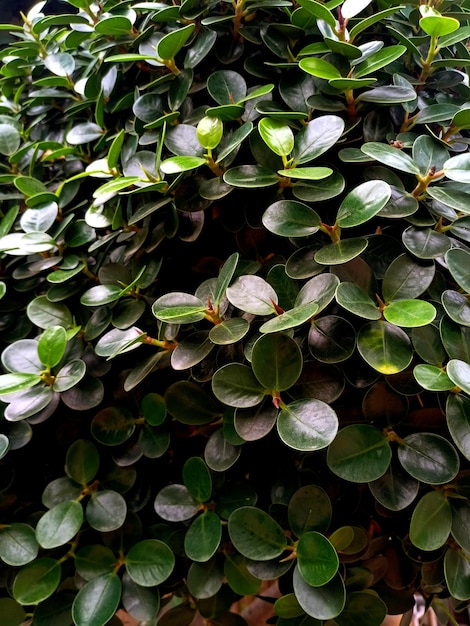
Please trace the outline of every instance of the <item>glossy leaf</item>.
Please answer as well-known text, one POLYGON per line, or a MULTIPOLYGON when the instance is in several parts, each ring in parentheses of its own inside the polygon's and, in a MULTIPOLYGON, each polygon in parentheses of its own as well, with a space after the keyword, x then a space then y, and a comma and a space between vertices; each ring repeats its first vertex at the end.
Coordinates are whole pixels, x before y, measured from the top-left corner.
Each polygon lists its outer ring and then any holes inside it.
POLYGON ((465 293, 470 293, 470 278, 468 273, 468 269, 470 262, 470 253, 465 250, 458 248, 450 248, 445 255, 445 261, 450 272, 460 288, 464 290, 465 293))
POLYGON ((414 509, 410 524, 410 540, 416 547, 427 551, 436 550, 445 544, 450 533, 452 522, 452 513, 450 504, 447 498, 444 494, 434 491, 426 494, 422 497, 414 509))
POLYGON ((227 297, 231 304, 243 311, 257 315, 269 315, 275 312, 275 306, 278 301, 277 295, 273 288, 262 278, 257 276, 245 275, 238 278, 226 291, 227 297))
POLYGON ((155 48, 157 57, 166 60, 173 59, 185 44, 193 33, 195 27, 195 23, 182 26, 174 31, 163 36, 159 41, 155 48))
POLYGON ((307 615, 319 620, 328 620, 333 619, 341 613, 344 607, 346 599, 346 592, 343 580, 338 573, 330 582, 325 585, 318 587, 313 587, 306 582, 301 575, 298 567, 296 567, 293 576, 293 585, 295 595, 300 605, 307 615))
POLYGON ((195 383, 188 381, 178 381, 167 387, 164 398, 167 410, 176 420, 184 424, 206 424, 215 420, 220 414, 219 408, 210 395, 203 389, 195 383))
POLYGON ((67 451, 65 465, 66 472, 70 478, 79 484, 85 485, 93 480, 98 470, 100 462, 99 452, 91 441, 84 439, 78 439, 71 444, 67 451))
POLYGON ((361 184, 350 192, 342 202, 338 211, 337 218, 338 225, 342 228, 348 228, 356 226, 368 221, 380 211, 386 204, 391 196, 391 190, 389 184, 383 181, 373 180, 361 184))
POLYGON ((435 273, 435 266, 431 263, 418 263, 405 254, 397 257, 388 267, 383 280, 382 291, 385 302, 390 302, 390 301, 415 298, 421 295, 430 285, 435 273))
POLYGON ((340 117, 333 115, 325 115, 311 120, 295 137, 295 143, 293 153, 293 157, 296 165, 307 163, 319 156, 335 145, 341 136, 344 130, 344 122, 340 117))
POLYGON ((373 320, 379 320, 381 317, 380 311, 374 302, 360 286, 350 282, 344 281, 337 285, 335 296, 338 303, 344 308, 350 312, 362 318, 373 320))
POLYGON ((368 323, 360 329, 357 338, 357 345, 359 352, 363 358, 369 365, 382 374, 394 374, 406 369, 412 360, 413 354, 411 343, 406 333, 399 327, 384 321, 377 321, 368 323))
POLYGON ((175 563, 175 558, 173 553, 169 547, 161 541, 154 539, 147 539, 134 544, 127 554, 125 562, 126 566, 126 570, 130 577, 135 583, 144 587, 152 587, 160 584, 166 580, 172 573, 175 563))
POLYGON ((398 458, 403 467, 410 475, 424 483, 437 485, 449 482, 458 474, 460 464, 456 449, 448 441, 439 435, 431 433, 421 433, 417 432, 405 437, 398 450, 398 458))
POLYGON ((387 471, 391 458, 391 449, 385 435, 375 427, 363 424, 354 424, 341 429, 328 449, 327 462, 330 469, 337 475, 346 480, 359 483, 377 480, 387 471))
POLYGON ((318 450, 327 447, 335 438, 338 428, 338 419, 335 412, 328 404, 316 399, 309 398, 295 401, 282 408, 279 414, 277 424, 278 433, 282 441, 288 446, 297 450, 308 451, 318 450))
POLYGON ((384 318, 389 322, 403 328, 410 328, 424 326, 431 323, 436 316, 436 309, 431 303, 423 300, 397 300, 389 303, 385 308, 383 312, 384 318))
POLYGON ((186 555, 192 560, 198 562, 207 562, 214 554, 218 548, 222 535, 222 527, 220 518, 214 511, 205 511, 193 521, 185 536, 184 543, 186 555))
POLYGON ((284 550, 286 545, 286 538, 282 529, 276 521, 261 509, 249 506, 242 506, 235 510, 230 516, 228 520, 228 530, 230 538, 236 549, 243 555, 251 559, 259 561, 264 561, 275 558, 280 556, 284 550))
POLYGON ((356 345, 356 333, 354 328, 349 321, 341 317, 333 315, 325 315, 312 322, 308 335, 308 344, 310 353, 319 361, 323 363, 338 363, 347 360, 354 352, 356 345))
POLYGON ((274 118, 265 117, 261 119, 258 125, 259 132, 263 140, 272 151, 279 156, 284 157, 288 156, 292 151, 294 147, 294 136, 290 127, 281 121, 274 118))
POLYGON ((35 560, 38 554, 39 547, 33 527, 23 523, 16 522, 6 526, 0 530, 0 557, 4 563, 14 566, 23 566, 35 560))
POLYGON ((365 238, 358 237, 345 239, 338 242, 327 245, 321 248, 315 253, 314 258, 315 262, 322 265, 337 265, 347 263, 360 255, 367 247, 368 243, 365 238))
POLYGON ((466 459, 470 459, 470 400, 465 396, 461 394, 449 394, 446 405, 446 414, 447 424, 454 443, 466 459))
POLYGON ((201 503, 209 500, 212 492, 212 480, 208 469, 203 460, 199 457, 189 457, 183 465, 183 481, 194 499, 201 503))
POLYGON ((314 485, 305 485, 297 490, 290 499, 288 505, 288 518, 290 527, 296 536, 299 537, 305 532, 314 531, 325 532, 328 528, 330 524, 332 515, 332 504, 327 494, 320 486, 314 485))
POLYGON ((271 391, 282 391, 289 388, 294 385, 300 375, 303 362, 301 352, 296 342, 286 334, 280 333, 269 333, 259 338, 253 346, 252 357, 252 366, 254 374, 263 387, 271 391))
POLYGON ((100 532, 110 532, 122 527, 126 518, 127 510, 126 502, 123 496, 115 491, 111 490, 103 490, 93 494, 87 504, 85 512, 87 520, 91 527, 100 532))
POLYGON ((120 599, 122 586, 120 578, 114 573, 108 573, 94 578, 85 584, 79 591, 73 603, 72 610, 73 621, 76 626, 104 626, 111 618, 117 609, 120 599))
POLYGON ((61 546, 70 541, 78 533, 83 521, 83 509, 81 504, 76 501, 65 501, 56 505, 44 514, 39 520, 36 529, 36 534, 39 544, 44 548, 49 549, 61 546))
POLYGON ((271 205, 265 212, 262 218, 264 226, 270 231, 278 235, 289 237, 299 237, 311 235, 318 231, 321 221, 317 213, 305 204, 292 200, 280 200, 271 205))
POLYGON ((164 519, 171 521, 183 521, 192 518, 198 511, 199 506, 197 501, 193 498, 186 486, 177 484, 171 484, 163 488, 156 497, 154 504, 154 508, 158 515, 164 519))
POLYGON ((230 406, 241 408, 246 408, 254 406, 258 404, 263 400, 266 390, 260 383, 253 373, 250 367, 236 363, 232 363, 224 366, 216 371, 212 379, 212 389, 215 396, 222 402, 230 406))
POLYGON ((48 598, 55 592, 60 582, 61 576, 61 567, 57 560, 49 557, 41 557, 23 567, 16 576, 13 583, 13 596, 16 601, 23 605, 36 605, 48 598))
POLYGON ((414 367, 413 373, 418 383, 425 389, 429 391, 447 391, 453 388, 454 384, 443 369, 436 366, 425 364, 420 364, 414 367))
POLYGON ((412 503, 418 495, 419 487, 419 482, 408 474, 398 465, 396 466, 392 463, 384 474, 376 480, 369 483, 369 487, 373 495, 380 504, 393 511, 399 511, 404 509, 412 503))
POLYGON ((447 364, 446 370, 447 374, 451 380, 456 386, 461 388, 465 392, 470 395, 470 365, 464 361, 457 359, 451 359, 447 364))
POLYGON ((370 157, 384 164, 402 171, 414 174, 420 174, 420 170, 418 166, 406 153, 395 147, 385 144, 377 142, 369 142, 362 145, 360 150, 370 157))
POLYGON ((337 573, 339 566, 339 560, 338 555, 335 549, 325 536, 318 532, 314 531, 303 533, 300 538, 297 547, 297 564, 299 572, 303 579, 310 585, 314 587, 319 587, 329 582, 337 573))
POLYGON ((318 304, 314 302, 308 302, 283 313, 280 315, 264 323, 259 329, 261 333, 271 333, 285 330, 299 326, 314 316, 318 310, 318 304))
POLYGON ((458 600, 467 601, 470 597, 470 565, 465 554, 454 548, 449 548, 446 552, 444 560, 444 570, 446 583, 452 596, 458 600))

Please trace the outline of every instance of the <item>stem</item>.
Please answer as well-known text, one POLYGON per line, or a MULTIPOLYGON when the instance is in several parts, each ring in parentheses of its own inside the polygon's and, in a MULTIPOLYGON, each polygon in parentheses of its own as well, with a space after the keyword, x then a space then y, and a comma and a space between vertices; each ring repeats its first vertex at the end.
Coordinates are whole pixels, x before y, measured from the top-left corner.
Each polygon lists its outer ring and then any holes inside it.
POLYGON ((432 63, 439 50, 438 41, 438 36, 431 36, 430 45, 426 59, 420 59, 422 66, 421 73, 418 80, 421 85, 421 90, 429 76, 433 73, 432 63))
POLYGON ((240 39, 240 28, 242 23, 243 17, 243 10, 244 0, 233 0, 232 4, 233 4, 235 12, 233 32, 234 40, 237 41, 240 39))

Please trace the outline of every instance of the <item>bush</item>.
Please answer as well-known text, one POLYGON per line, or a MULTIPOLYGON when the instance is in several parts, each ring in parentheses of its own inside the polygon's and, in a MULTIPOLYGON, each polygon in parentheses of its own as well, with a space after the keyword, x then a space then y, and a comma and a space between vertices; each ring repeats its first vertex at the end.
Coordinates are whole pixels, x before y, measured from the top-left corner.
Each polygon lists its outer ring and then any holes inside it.
POLYGON ((444 624, 470 600, 470 301, 470 203, 468 2, 348 0, 323 4, 314 0, 191 0, 154 2, 65 0, 69 13, 47 16, 43 1, 31 9, 22 26, 5 25, 11 37, 2 51, 0 117, 0 224, 1 432, 1 611, 3 625, 97 626, 120 623, 114 612, 121 606, 145 624, 185 626, 199 613, 211 625, 240 626, 247 621, 230 608, 238 599, 262 593, 263 581, 279 581, 271 622, 283 626, 379 626, 387 613, 407 613, 420 592, 444 624))

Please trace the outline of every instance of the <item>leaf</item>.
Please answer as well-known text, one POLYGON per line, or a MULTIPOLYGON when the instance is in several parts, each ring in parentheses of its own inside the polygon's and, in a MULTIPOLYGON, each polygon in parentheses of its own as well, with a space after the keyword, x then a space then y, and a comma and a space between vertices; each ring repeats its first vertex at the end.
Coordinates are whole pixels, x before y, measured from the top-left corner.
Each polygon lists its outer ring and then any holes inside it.
POLYGON ((433 263, 418 263, 405 254, 401 254, 388 266, 383 279, 382 288, 383 297, 386 303, 393 301, 416 298, 426 291, 434 277, 435 271, 435 267, 433 263))
POLYGON ((65 364, 58 372, 52 386, 53 391, 60 392, 65 392, 78 384, 84 377, 86 373, 86 363, 80 359, 75 359, 65 364))
POLYGON ((228 299, 232 305, 244 311, 257 315, 269 315, 275 312, 275 305, 278 301, 277 295, 273 288, 263 279, 257 276, 251 275, 245 275, 239 277, 231 286, 227 288, 226 293, 228 299))
POLYGON ((154 502, 154 507, 157 514, 164 519, 172 522, 183 521, 190 519, 196 515, 199 509, 199 503, 193 497, 185 485, 175 484, 170 484, 162 488, 157 495, 154 502))
POLYGON ((262 217, 263 225, 270 231, 277 235, 289 237, 299 237, 311 235, 318 231, 321 221, 317 213, 305 204, 292 200, 280 200, 269 206, 264 213, 262 217))
POLYGON ((436 310, 433 305, 429 302, 421 300, 409 300, 397 300, 390 303, 386 306, 383 312, 384 318, 389 322, 403 328, 408 328, 424 326, 431 323, 436 316, 436 310))
POLYGON ((55 592, 60 582, 61 576, 61 567, 59 562, 55 559, 47 557, 42 557, 28 564, 21 569, 16 576, 13 583, 13 596, 16 601, 24 605, 36 605, 48 598, 55 592))
POLYGON ((204 319, 205 313, 207 308, 201 300, 195 296, 181 292, 169 293, 162 296, 155 301, 152 306, 152 313, 158 319, 165 322, 175 324, 190 324, 204 319))
POLYGON ((233 344, 241 340, 246 335, 249 330, 250 326, 249 322, 243 318, 231 318, 214 326, 209 333, 209 338, 212 343, 219 345, 226 345, 233 344))
POLYGON ((50 549, 61 546, 69 542, 78 533, 83 521, 83 509, 81 503, 76 501, 65 501, 58 504, 42 515, 37 524, 36 531, 37 539, 42 548, 50 549))
POLYGON ((0 598, 0 612, 3 618, 4 622, 4 626, 18 626, 21 624, 23 624, 26 618, 26 612, 18 602, 12 598, 0 598))
POLYGON ((283 407, 279 414, 277 422, 278 434, 284 443, 295 450, 308 451, 318 450, 327 447, 335 438, 338 428, 338 419, 335 412, 328 404, 313 398, 307 398, 301 400, 297 400, 283 407))
POLYGON ((279 557, 283 552, 287 544, 285 535, 279 524, 267 513, 260 509, 250 506, 241 506, 232 512, 228 520, 228 532, 231 540, 236 549, 243 555, 253 560, 260 561, 265 561, 279 557))
POLYGON ((420 364, 414 367, 413 373, 418 383, 425 389, 429 391, 447 391, 453 388, 454 384, 447 375, 445 371, 442 369, 433 365, 424 364, 420 364))
POLYGON ((84 580, 88 581, 98 576, 113 572, 115 564, 115 556, 113 552, 109 547, 99 544, 91 544, 83 547, 78 550, 75 556, 75 564, 77 572, 84 580))
POLYGON ((296 165, 300 165, 309 162, 324 153, 338 142, 344 130, 344 122, 340 117, 333 115, 323 115, 312 120, 298 132, 295 138, 293 154, 294 161, 296 165))
POLYGON ((335 549, 326 537, 320 533, 315 531, 311 531, 303 534, 300 538, 297 547, 297 565, 301 576, 308 584, 314 587, 319 587, 329 582, 337 573, 339 566, 339 562, 338 555, 335 549))
POLYGON ((354 283, 344 281, 337 285, 335 296, 338 303, 344 308, 350 312, 362 318, 372 320, 378 320, 382 317, 378 308, 374 302, 363 289, 354 283))
POLYGON ((301 373, 303 361, 300 349, 295 341, 288 335, 281 333, 262 335, 255 343, 252 350, 252 366, 254 374, 260 383, 266 388, 272 392, 278 392, 289 388, 295 384, 301 373))
POLYGON ((430 228, 417 228, 411 225, 402 233, 402 240, 407 249, 415 256, 421 259, 429 259, 438 258, 444 255, 450 247, 451 243, 448 236, 443 233, 439 233, 430 228))
POLYGON ((184 424, 200 425, 209 423, 220 417, 220 410, 217 404, 211 396, 202 388, 193 382, 187 381, 178 381, 166 387, 164 398, 167 410, 175 419, 184 424))
POLYGON ((369 56, 362 62, 355 66, 353 77, 357 78, 361 78, 369 75, 388 65, 402 56, 406 51, 406 47, 402 45, 393 45, 391 46, 385 47, 369 56))
POLYGON ((219 306, 226 292, 226 290, 230 284, 235 273, 239 258, 239 253, 234 253, 228 257, 228 258, 223 265, 219 273, 214 291, 213 302, 214 306, 219 306))
POLYGON ((85 122, 74 126, 66 135, 66 141, 71 145, 80 145, 92 142, 100 138, 104 133, 103 128, 92 122, 85 122))
POLYGON ((309 74, 325 80, 337 79, 341 79, 341 73, 335 66, 321 58, 311 57, 300 59, 299 65, 300 69, 309 74))
POLYGON ((376 480, 369 483, 369 488, 376 500, 383 506, 393 511, 399 511, 404 509, 414 501, 419 491, 419 482, 408 474, 397 463, 397 467, 392 463, 384 474, 376 480))
POLYGON ((0 375, 0 394, 9 394, 28 389, 40 383, 42 379, 40 375, 29 373, 11 373, 9 374, 0 375))
POLYGON ((0 154, 7 156, 9 156, 16 152, 19 148, 21 144, 21 137, 19 132, 13 125, 5 123, 0 123, 0 154))
POLYGON ((66 330, 61 326, 53 326, 46 329, 42 334, 39 339, 37 347, 39 359, 44 366, 48 368, 55 367, 61 360, 65 352, 67 341, 66 330))
POLYGON ((202 330, 194 333, 184 338, 171 353, 171 365, 174 370, 183 370, 193 367, 199 363, 210 353, 214 346, 207 330, 202 330))
POLYGON ((164 174, 176 174, 196 169, 206 163, 206 158, 195 156, 173 156, 175 157, 170 157, 161 162, 160 169, 164 174))
POLYGON ((114 573, 108 573, 96 577, 87 582, 79 591, 73 602, 72 609, 72 615, 75 626, 104 626, 111 618, 115 613, 118 607, 121 595, 121 579, 114 573))
POLYGON ((411 343, 406 333, 400 328, 385 321, 374 321, 367 324, 360 329, 357 338, 357 347, 362 357, 369 365, 382 374, 394 374, 406 369, 412 360, 413 354, 411 343))
MULTIPOLYGON (((234 465, 238 459, 241 453, 241 446, 230 443, 225 436, 223 428, 214 431, 208 440, 204 452, 204 460, 210 469, 217 472, 224 472, 234 465)), ((234 438, 239 442, 239 437, 235 434, 234 438)))
POLYGON ((319 249, 314 255, 315 262, 322 265, 337 265, 344 264, 360 255, 367 247, 368 243, 367 239, 360 237, 352 237, 338 242, 327 245, 319 249))
POLYGON ((443 168, 446 177, 454 181, 464 183, 470 183, 470 154, 465 153, 463 154, 459 154, 450 158, 444 163, 443 168))
POLYGON ((209 510, 204 512, 194 520, 186 533, 184 540, 185 555, 193 561, 200 562, 207 562, 214 554, 218 548, 222 537, 222 527, 220 517, 214 512, 209 510))
POLYGON ((325 315, 313 321, 308 336, 308 345, 310 353, 317 359, 324 363, 336 363, 347 360, 354 352, 356 345, 356 333, 354 328, 349 321, 341 317, 333 315, 325 315))
POLYGON ((183 466, 183 481, 194 499, 202 503, 210 500, 212 492, 212 482, 210 474, 206 465, 200 457, 190 457, 185 462, 183 466))
POLYGON ((263 399, 266 392, 265 388, 261 385, 253 373, 250 367, 236 363, 229 363, 216 371, 212 378, 212 390, 217 399, 227 405, 242 408, 246 408, 254 406, 260 403, 263 399))
POLYGON ((436 11, 434 12, 438 15, 425 15, 419 20, 419 24, 422 30, 427 34, 434 37, 439 37, 447 35, 456 31, 460 25, 459 21, 455 18, 447 16, 442 16, 436 11))
POLYGON ((440 492, 434 491, 425 494, 419 501, 413 512, 410 524, 410 541, 417 547, 422 550, 429 551, 436 550, 445 544, 449 536, 452 523, 452 513, 450 504, 446 496, 440 492))
POLYGON ((448 269, 454 279, 464 292, 470 293, 470 278, 467 270, 470 263, 470 253, 463 249, 457 248, 450 248, 446 253, 444 258, 448 269))
POLYGON ((348 20, 353 17, 354 17, 368 6, 371 4, 372 0, 345 0, 342 5, 341 9, 343 17, 348 20))
POLYGON ((470 566, 466 554, 459 550, 450 547, 446 552, 444 559, 444 567, 445 579, 449 592, 453 598, 463 601, 470 599, 470 566))
POLYGON ((148 539, 135 543, 128 552, 125 560, 126 570, 132 580, 136 583, 144 587, 152 587, 160 584, 166 580, 172 573, 175 563, 175 558, 173 553, 169 547, 160 540, 152 539, 148 539))
POLYGON ((126 502, 122 495, 112 490, 107 489, 93 493, 87 504, 85 512, 87 520, 91 527, 100 532, 110 532, 118 529, 122 527, 125 521, 127 513, 127 507, 126 502))
POLYGON ((26 523, 13 523, 5 526, 0 531, 0 557, 5 564, 17 567, 25 565, 35 560, 38 554, 39 548, 34 529, 26 523))
POLYGON ((324 21, 332 28, 336 28, 336 20, 334 16, 331 12, 326 6, 321 3, 314 0, 298 0, 298 4, 311 14, 317 18, 324 21))
POLYGON ((389 184, 383 181, 377 180, 372 180, 361 184, 353 189, 342 202, 338 211, 336 220, 338 225, 342 228, 348 228, 356 226, 368 221, 380 211, 386 204, 391 196, 391 189, 389 184))
POLYGON ((403 467, 410 475, 424 483, 434 485, 444 484, 451 481, 458 473, 460 464, 458 455, 451 443, 439 435, 431 433, 421 433, 417 432, 405 437, 398 449, 398 458, 403 467))
POLYGON ((314 302, 307 302, 283 313, 276 317, 269 320, 261 325, 259 329, 260 333, 271 333, 278 332, 299 326, 313 317, 318 312, 318 304, 314 302))
POLYGON ((231 168, 223 175, 223 179, 226 183, 235 187, 248 188, 268 187, 279 183, 279 179, 277 174, 268 168, 257 165, 243 165, 231 168))
POLYGON ((413 174, 420 174, 420 170, 418 166, 406 153, 395 147, 383 143, 375 142, 367 142, 361 146, 361 150, 370 157, 384 164, 399 170, 413 174))
POLYGON ((352 424, 340 430, 328 448, 327 459, 328 466, 332 472, 346 480, 359 483, 370 482, 378 479, 387 471, 391 460, 391 449, 386 437, 381 431, 374 427, 364 424, 352 424))
POLYGON ((470 399, 461 394, 449 394, 447 399, 446 408, 446 418, 448 428, 454 442, 457 447, 468 461, 470 458, 470 399))
POLYGON ((212 150, 218 146, 223 136, 223 130, 224 130, 222 121, 216 117, 204 116, 199 122, 196 129, 197 133, 197 137, 202 146, 206 149, 212 150))
POLYGON ((258 125, 259 132, 263 140, 272 151, 279 156, 286 157, 291 153, 294 147, 294 136, 290 127, 281 121, 274 118, 265 117, 261 119, 258 125))
POLYGON ((371 593, 369 589, 365 589, 362 591, 352 591, 348 593, 345 608, 337 620, 339 626, 354 626, 358 621, 365 626, 373 626, 382 622, 386 619, 387 610, 387 606, 383 600, 375 593, 371 593))
POLYGON ((176 55, 184 46, 191 36, 195 28, 195 24, 194 23, 181 26, 177 29, 163 36, 158 42, 155 48, 156 50, 156 54, 160 59, 167 60, 173 59, 176 55))
POLYGON ((346 597, 346 592, 343 580, 340 574, 336 574, 332 580, 326 584, 319 587, 313 587, 303 580, 298 567, 294 568, 293 583, 294 592, 298 602, 307 615, 319 620, 330 620, 340 615, 345 605, 346 597))
POLYGON ((288 515, 289 525, 293 533, 299 538, 303 533, 310 531, 326 532, 330 524, 332 515, 332 504, 326 492, 319 485, 306 485, 297 489, 289 501, 288 506, 288 515))
POLYGON ((451 359, 447 364, 446 370, 447 374, 451 380, 456 386, 461 388, 464 392, 470 395, 470 365, 464 361, 457 359, 451 359))
POLYGON ((228 105, 238 103, 246 96, 247 90, 246 82, 242 75, 232 70, 217 70, 209 75, 207 82, 207 89, 209 93, 216 102, 221 105, 228 105))
POLYGON ((65 469, 68 476, 80 485, 85 485, 93 480, 98 470, 100 462, 99 454, 94 444, 90 441, 86 439, 78 439, 71 444, 67 451, 65 465, 65 469))
POLYGON ((48 54, 44 60, 44 64, 50 72, 58 76, 67 77, 71 77, 75 68, 75 59, 70 53, 56 53, 54 54, 48 54))

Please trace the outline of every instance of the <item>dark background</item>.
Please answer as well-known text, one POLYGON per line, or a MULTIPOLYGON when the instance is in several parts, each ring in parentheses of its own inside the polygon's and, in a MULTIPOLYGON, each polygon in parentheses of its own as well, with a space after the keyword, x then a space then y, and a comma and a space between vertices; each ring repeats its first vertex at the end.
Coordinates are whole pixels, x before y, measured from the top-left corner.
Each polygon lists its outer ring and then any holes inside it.
MULTIPOLYGON (((30 8, 37 3, 33 0, 0 0, 0 23, 22 23, 20 12, 27 13, 30 8)), ((61 0, 48 0, 42 11, 46 13, 63 12, 75 12, 75 9, 61 0)))

